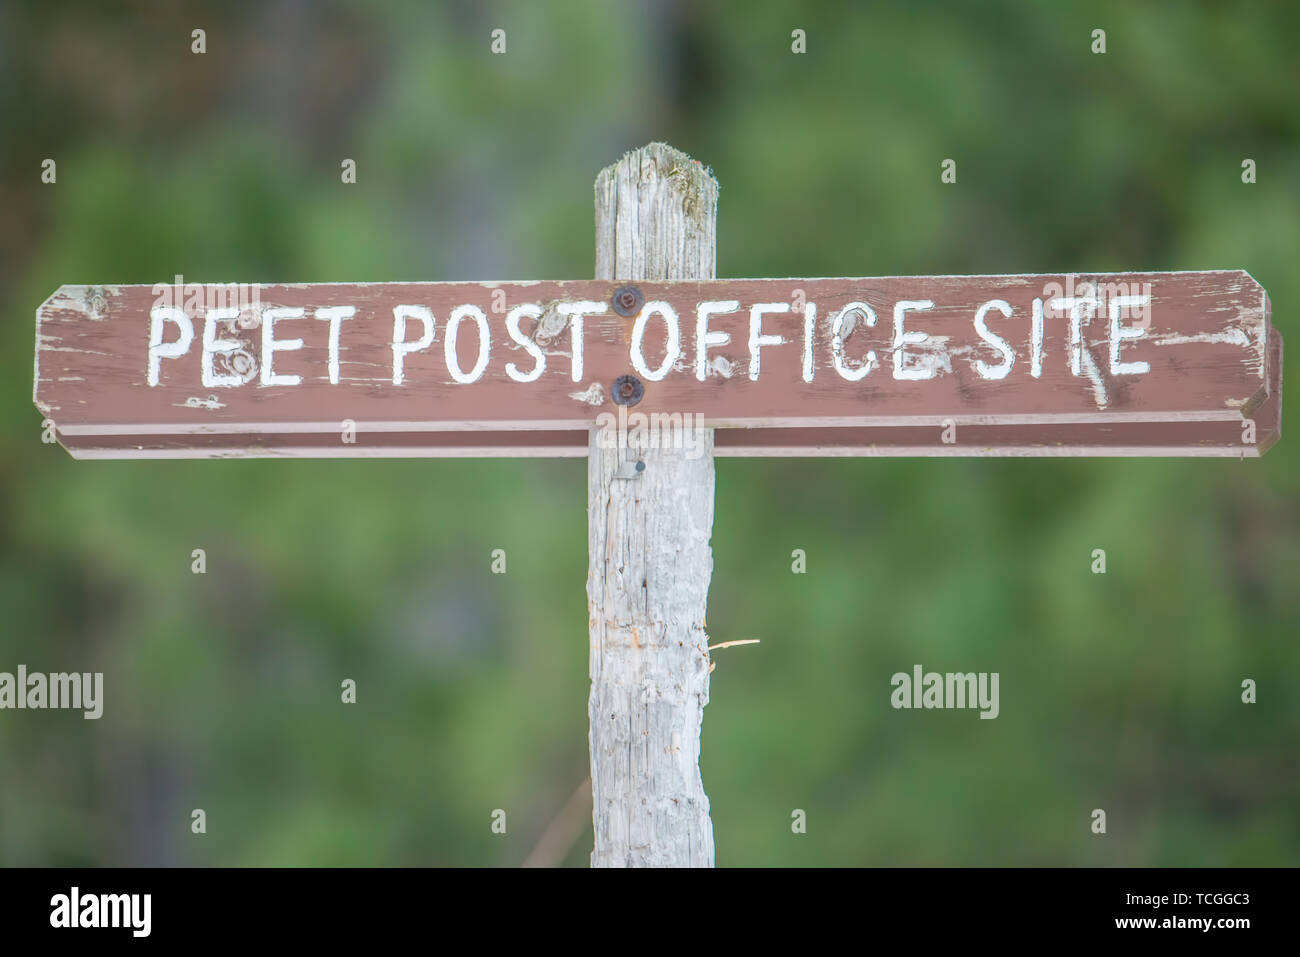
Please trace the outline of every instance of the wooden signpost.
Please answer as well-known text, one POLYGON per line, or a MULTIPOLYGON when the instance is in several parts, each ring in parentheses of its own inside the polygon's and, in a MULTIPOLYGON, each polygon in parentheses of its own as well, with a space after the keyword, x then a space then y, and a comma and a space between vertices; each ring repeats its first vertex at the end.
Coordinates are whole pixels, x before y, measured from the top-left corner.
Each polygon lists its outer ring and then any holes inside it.
MULTIPOLYGON (((816 429, 809 453, 837 448, 834 438, 909 453, 943 451, 939 428, 946 422, 988 428, 1001 445, 1029 454, 1101 449, 1254 456, 1267 442, 1242 443, 1240 425, 1273 394, 1268 296, 1245 272, 1231 271, 1084 276, 998 276, 649 282, 387 283, 299 285, 62 287, 38 311, 37 403, 76 457, 255 455, 585 454, 585 434, 601 414, 696 415, 710 426, 736 429, 723 447, 749 452, 798 441, 799 430, 816 429), (356 441, 340 442, 346 420, 356 441)), ((950 454, 977 454, 984 446, 957 436, 950 454)))
POLYGON ((35 402, 76 458, 306 456, 589 456, 591 741, 597 864, 712 864, 712 832, 698 770, 699 730, 710 670, 703 617, 712 560, 713 455, 1117 455, 1260 456, 1280 435, 1281 346, 1265 291, 1244 271, 1046 275, 715 280, 716 182, 697 162, 663 144, 650 144, 605 170, 597 180, 597 279, 578 281, 228 285, 62 286, 37 311, 35 402))

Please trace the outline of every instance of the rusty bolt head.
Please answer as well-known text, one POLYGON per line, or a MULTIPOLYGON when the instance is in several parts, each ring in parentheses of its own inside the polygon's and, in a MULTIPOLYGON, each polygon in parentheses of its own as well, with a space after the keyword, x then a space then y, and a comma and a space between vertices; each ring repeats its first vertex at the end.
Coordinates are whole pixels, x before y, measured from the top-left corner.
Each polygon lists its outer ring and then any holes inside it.
POLYGON ((638 288, 632 285, 624 285, 615 290, 611 298, 612 304, 616 313, 624 317, 630 317, 637 314, 644 302, 644 296, 638 288))
POLYGON ((642 383, 635 375, 623 375, 614 380, 611 390, 611 396, 614 402, 619 405, 630 406, 637 405, 644 395, 644 387, 642 383))

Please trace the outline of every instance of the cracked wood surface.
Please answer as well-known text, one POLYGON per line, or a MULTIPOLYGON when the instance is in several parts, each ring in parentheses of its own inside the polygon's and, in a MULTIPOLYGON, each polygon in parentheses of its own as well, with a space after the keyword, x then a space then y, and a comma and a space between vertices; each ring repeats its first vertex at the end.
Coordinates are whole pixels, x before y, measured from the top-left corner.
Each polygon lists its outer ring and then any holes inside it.
MULTIPOLYGON (((709 658, 704 621, 713 560, 710 545, 715 498, 711 428, 697 456, 680 449, 644 449, 644 471, 618 478, 626 450, 602 447, 591 432, 588 471, 590 657, 589 733, 595 843, 591 866, 713 866, 713 831, 699 767, 701 724, 709 693, 709 658)), ((598 278, 628 280, 713 278, 717 183, 684 153, 653 143, 604 170, 596 181, 596 268, 598 278)))
MULTIPOLYGON (((577 282, 288 284, 249 287, 256 300, 224 319, 193 303, 224 298, 217 286, 188 287, 171 297, 185 308, 156 326, 151 314, 170 286, 63 286, 38 309, 34 399, 73 455, 91 457, 201 455, 341 455, 581 454, 582 436, 600 416, 616 411, 611 385, 620 376, 663 367, 662 379, 639 376, 645 391, 637 413, 700 414, 714 427, 751 431, 718 436, 718 454, 850 454, 958 454, 1085 454, 1111 446, 1123 454, 1252 454, 1222 441, 1224 422, 1237 424, 1263 406, 1278 378, 1267 294, 1241 270, 1096 276, 955 276, 830 279, 638 281, 648 303, 664 302, 676 313, 677 358, 668 363, 669 325, 660 313, 641 325, 606 308, 618 281, 611 277, 577 282), (1140 317, 1123 305, 1113 325, 1104 293, 1077 318, 1050 307, 1047 289, 1149 289, 1150 302, 1140 317), (946 421, 996 430, 970 442, 940 443, 938 427, 946 421), (859 439, 787 440, 779 430, 866 429, 859 439), (711 314, 701 336, 700 303, 735 302, 736 310, 711 314), (566 318, 562 305, 585 301, 605 312, 566 318), (427 309, 429 326, 413 313, 398 326, 393 310, 427 309), (497 438, 511 431, 539 433, 536 441, 497 438), (333 325, 318 311, 353 310, 333 325), (355 423, 354 442, 341 442, 344 421, 355 423), (263 376, 266 344, 272 345, 272 374, 263 376), (262 316, 279 309, 269 336, 262 316), (557 440, 542 435, 567 430, 576 434, 557 440), (1164 427, 1197 422, 1202 431, 1164 427)), ((600 255, 642 277, 647 247, 630 239, 600 255)), ((663 197, 611 213, 601 228, 634 227, 663 197)), ((698 234, 674 237, 695 274, 706 263, 698 234)), ((705 202, 693 179, 682 207, 705 202)), ((669 169, 675 182, 698 168, 669 169)))

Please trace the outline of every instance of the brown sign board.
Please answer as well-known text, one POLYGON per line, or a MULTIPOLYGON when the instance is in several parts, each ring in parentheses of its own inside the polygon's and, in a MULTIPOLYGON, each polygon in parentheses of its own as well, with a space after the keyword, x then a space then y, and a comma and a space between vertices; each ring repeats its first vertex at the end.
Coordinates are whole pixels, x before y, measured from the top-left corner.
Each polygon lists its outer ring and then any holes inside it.
POLYGON ((1259 455, 1280 432, 1281 339, 1271 327, 1268 295, 1245 271, 1167 273, 724 280, 628 284, 601 280, 480 283, 183 284, 60 287, 37 311, 35 402, 77 457, 132 457, 584 455, 591 426, 643 417, 715 427, 717 455, 1259 455))

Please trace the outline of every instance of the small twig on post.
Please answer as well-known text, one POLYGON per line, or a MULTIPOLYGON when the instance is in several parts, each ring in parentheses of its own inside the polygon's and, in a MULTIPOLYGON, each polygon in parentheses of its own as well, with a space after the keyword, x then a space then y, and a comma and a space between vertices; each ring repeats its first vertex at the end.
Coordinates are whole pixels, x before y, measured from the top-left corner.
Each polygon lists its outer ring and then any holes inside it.
MULTIPOLYGON (((751 644, 760 643, 760 639, 749 639, 745 640, 732 640, 716 644, 709 645, 707 650, 711 651, 737 646, 751 644)), ((716 667, 716 662, 711 661, 709 667, 710 675, 716 667)))
MULTIPOLYGON (((644 468, 627 477, 623 448, 602 448, 594 429, 590 438, 588 475, 590 666, 589 720, 595 842, 591 866, 713 866, 714 855, 712 828, 698 764, 703 707, 708 702, 710 665, 704 622, 712 562, 710 545, 714 498, 713 433, 710 428, 693 449, 649 448, 643 451, 644 468)), ((717 181, 696 161, 667 145, 655 143, 630 153, 601 172, 596 181, 596 279, 629 280, 715 279, 717 181)), ((630 290, 620 311, 636 316, 637 296, 630 290)))

